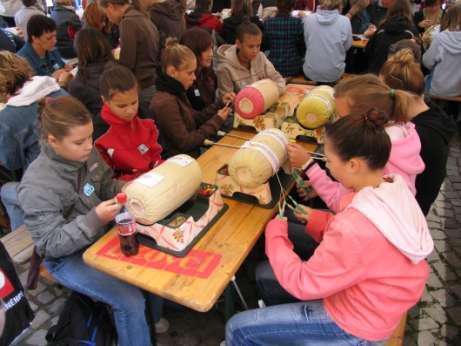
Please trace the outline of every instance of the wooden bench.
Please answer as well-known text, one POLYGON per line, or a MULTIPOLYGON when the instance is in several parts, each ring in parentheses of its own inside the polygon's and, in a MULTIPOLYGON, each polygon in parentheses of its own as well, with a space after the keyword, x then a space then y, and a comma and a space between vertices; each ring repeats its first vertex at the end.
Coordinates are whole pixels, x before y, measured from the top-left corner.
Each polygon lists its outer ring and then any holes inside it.
MULTIPOLYGON (((0 239, 15 264, 23 264, 29 261, 32 255, 34 248, 34 244, 32 239, 25 225, 21 225, 18 229, 7 234, 0 239)), ((40 267, 40 278, 44 279, 47 283, 52 284, 57 283, 45 267, 42 264, 40 267)))

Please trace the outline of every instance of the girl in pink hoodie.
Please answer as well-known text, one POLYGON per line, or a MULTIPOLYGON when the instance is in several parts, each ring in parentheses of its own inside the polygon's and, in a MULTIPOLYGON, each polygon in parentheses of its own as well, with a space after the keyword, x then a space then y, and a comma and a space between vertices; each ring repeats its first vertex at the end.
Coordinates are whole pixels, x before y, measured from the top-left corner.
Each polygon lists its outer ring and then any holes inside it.
POLYGON ((266 230, 266 253, 276 279, 283 289, 299 302, 246 311, 236 315, 226 325, 226 346, 241 345, 378 345, 390 337, 405 312, 421 298, 429 272, 429 267, 424 259, 433 250, 433 243, 424 216, 402 177, 397 174, 384 175, 384 168, 390 155, 391 142, 384 128, 387 118, 375 110, 361 115, 352 115, 341 119, 327 127, 325 145, 326 165, 336 180, 349 190, 345 195, 330 198, 339 198, 337 214, 301 206, 295 215, 299 220, 307 221, 306 232, 321 243, 308 261, 302 261, 293 250, 293 245, 288 238, 288 226, 286 218, 278 216, 268 223, 266 230))
MULTIPOLYGON (((341 118, 350 114, 362 114, 376 108, 388 118, 385 125, 385 130, 390 138, 392 145, 389 160, 384 168, 384 174, 397 173, 404 179, 414 196, 416 192, 415 185, 416 176, 424 171, 425 165, 420 155, 421 143, 413 123, 409 122, 408 109, 411 96, 404 91, 392 89, 374 75, 369 74, 345 80, 335 87, 336 114, 341 118)), ((333 212, 339 207, 331 202, 331 196, 341 195, 348 191, 340 184, 332 180, 321 167, 314 163, 305 171, 311 186, 333 212)), ((296 144, 289 144, 289 158, 293 167, 306 167, 311 156, 300 146, 296 144)))

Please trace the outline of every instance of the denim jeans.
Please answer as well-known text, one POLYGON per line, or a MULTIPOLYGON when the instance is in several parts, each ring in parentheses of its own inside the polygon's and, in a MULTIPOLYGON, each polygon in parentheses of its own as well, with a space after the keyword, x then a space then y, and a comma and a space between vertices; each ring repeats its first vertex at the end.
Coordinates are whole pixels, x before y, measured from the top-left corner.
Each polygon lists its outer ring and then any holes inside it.
MULTIPOLYGON (((94 299, 105 303, 111 306, 114 316, 117 332, 119 346, 147 346, 151 345, 150 332, 145 314, 146 306, 145 298, 141 290, 135 287, 90 267, 83 262, 82 255, 82 251, 75 254, 57 259, 47 260, 45 262, 46 267, 55 279, 64 286, 94 299)), ((151 295, 154 300, 160 300, 162 299, 151 295)), ((155 320, 160 319, 157 315, 155 320)))
POLYGON ((23 220, 24 217, 23 212, 19 204, 17 192, 17 188, 19 184, 18 182, 9 182, 1 186, 0 197, 1 195, 1 200, 7 212, 10 222, 11 230, 16 230, 24 223, 23 220))
POLYGON ((247 346, 254 345, 267 346, 272 345, 299 346, 303 345, 320 346, 344 346, 349 345, 372 346, 384 345, 384 341, 373 342, 362 339, 349 334, 340 328, 327 314, 321 301, 308 301, 274 306, 260 309, 250 310, 236 314, 226 323, 226 346, 247 346))

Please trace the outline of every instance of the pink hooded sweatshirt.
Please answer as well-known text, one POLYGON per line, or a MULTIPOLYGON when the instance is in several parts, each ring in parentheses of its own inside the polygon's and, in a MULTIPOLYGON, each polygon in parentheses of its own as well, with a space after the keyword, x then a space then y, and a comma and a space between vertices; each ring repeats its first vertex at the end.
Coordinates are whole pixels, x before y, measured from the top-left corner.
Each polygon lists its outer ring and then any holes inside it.
POLYGON ((279 283, 292 295, 302 300, 311 300, 323 298, 324 307, 331 319, 346 332, 361 338, 372 341, 379 341, 389 338, 397 326, 403 314, 420 300, 429 274, 429 267, 424 259, 433 251, 433 242, 424 217, 415 199, 400 176, 391 174, 378 188, 366 187, 356 193, 350 192, 341 196, 340 209, 336 215, 325 211, 313 210, 305 231, 320 243, 310 260, 303 262, 293 251, 293 246, 287 235, 288 230, 287 221, 278 217, 270 221, 266 228, 266 253, 279 283))
MULTIPOLYGON (((421 147, 421 143, 417 132, 413 123, 408 123, 390 126, 385 129, 390 138, 392 146, 389 160, 384 169, 384 174, 395 173, 401 175, 407 184, 413 195, 416 194, 415 184, 416 176, 424 171, 425 167, 424 163, 420 155, 421 147)), ((351 191, 341 184, 332 180, 317 164, 306 171, 309 181, 311 185, 320 197, 332 211, 338 210, 338 206, 331 201, 340 202, 340 196, 351 191)))

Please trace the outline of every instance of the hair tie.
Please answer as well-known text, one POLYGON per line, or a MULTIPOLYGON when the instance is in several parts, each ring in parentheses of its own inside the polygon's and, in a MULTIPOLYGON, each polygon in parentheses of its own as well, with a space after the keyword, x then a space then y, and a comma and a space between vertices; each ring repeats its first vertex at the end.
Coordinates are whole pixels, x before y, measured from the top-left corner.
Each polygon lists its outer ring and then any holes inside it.
POLYGON ((391 98, 395 98, 395 90, 391 88, 390 90, 389 88, 389 95, 391 98))

